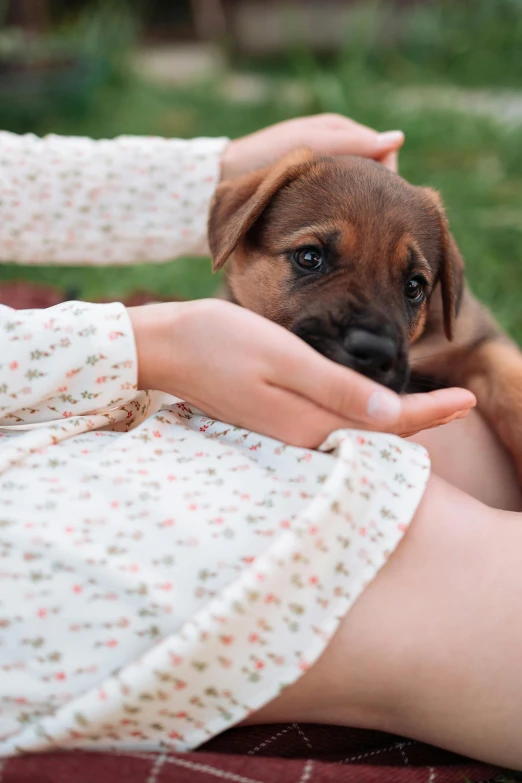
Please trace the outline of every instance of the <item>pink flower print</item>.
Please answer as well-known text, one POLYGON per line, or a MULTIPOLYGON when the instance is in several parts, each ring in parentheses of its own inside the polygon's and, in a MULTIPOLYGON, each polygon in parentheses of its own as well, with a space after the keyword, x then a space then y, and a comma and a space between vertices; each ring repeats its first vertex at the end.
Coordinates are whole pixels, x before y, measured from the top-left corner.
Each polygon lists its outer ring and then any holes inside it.
POLYGON ((231 635, 221 635, 219 638, 222 643, 227 646, 231 645, 234 641, 234 637, 231 635))
POLYGON ((12 361, 9 365, 9 369, 12 371, 16 370, 17 369, 19 365, 17 361, 12 361))
POLYGON ((159 585, 159 588, 164 591, 171 591, 173 588, 173 583, 169 582, 165 582, 165 583, 159 585))

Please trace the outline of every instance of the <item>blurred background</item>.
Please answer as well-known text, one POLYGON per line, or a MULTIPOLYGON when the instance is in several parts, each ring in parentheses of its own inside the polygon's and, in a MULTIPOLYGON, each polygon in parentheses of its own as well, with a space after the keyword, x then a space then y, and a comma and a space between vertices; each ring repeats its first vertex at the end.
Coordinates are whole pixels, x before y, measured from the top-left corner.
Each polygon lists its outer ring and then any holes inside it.
MULTIPOLYGON (((402 128, 408 138, 400 160, 401 173, 415 184, 428 184, 441 190, 455 236, 467 260, 469 278, 476 293, 491 305, 503 324, 522 342, 522 0, 211 0, 0 0, 0 128, 18 132, 53 133, 107 137, 123 134, 174 136, 217 135, 239 136, 285 118, 323 111, 340 112, 380 130, 402 128)), ((20 278, 63 287, 84 299, 121 298, 144 288, 156 295, 197 297, 212 293, 219 281, 210 274, 208 259, 183 259, 172 263, 117 269, 40 268, 0 266, 0 283, 20 278)))

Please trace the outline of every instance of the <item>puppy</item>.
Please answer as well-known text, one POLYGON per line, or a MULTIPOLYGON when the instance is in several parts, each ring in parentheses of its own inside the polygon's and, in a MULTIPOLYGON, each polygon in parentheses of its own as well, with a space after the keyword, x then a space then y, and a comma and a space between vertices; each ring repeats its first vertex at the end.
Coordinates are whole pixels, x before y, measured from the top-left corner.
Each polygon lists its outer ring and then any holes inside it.
POLYGON ((431 189, 416 187, 373 161, 351 156, 320 157, 305 149, 292 153, 273 166, 219 185, 210 210, 208 232, 214 272, 226 265, 226 298, 285 326, 331 360, 353 369, 398 392, 439 388, 452 385, 467 387, 478 397, 478 407, 510 451, 522 478, 522 353, 500 329, 490 313, 474 298, 464 280, 464 262, 449 227, 438 193, 431 189))

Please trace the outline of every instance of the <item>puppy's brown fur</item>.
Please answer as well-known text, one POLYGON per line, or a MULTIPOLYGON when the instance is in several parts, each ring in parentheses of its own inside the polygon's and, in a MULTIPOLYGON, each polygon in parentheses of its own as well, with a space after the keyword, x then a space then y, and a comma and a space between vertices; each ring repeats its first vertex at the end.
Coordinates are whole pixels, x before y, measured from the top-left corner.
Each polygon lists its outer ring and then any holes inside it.
POLYGON ((490 313, 472 296, 464 281, 464 262, 450 231, 438 194, 430 189, 416 187, 372 161, 354 157, 318 157, 305 148, 290 155, 271 167, 219 185, 209 216, 209 239, 214 271, 226 264, 227 297, 295 332, 330 359, 359 370, 396 390, 453 385, 465 386, 477 395, 479 408, 512 453, 522 476, 522 355, 515 344, 500 330, 490 313), (410 299, 422 279, 423 301, 410 299), (322 260, 317 271, 299 266, 310 261, 322 260))

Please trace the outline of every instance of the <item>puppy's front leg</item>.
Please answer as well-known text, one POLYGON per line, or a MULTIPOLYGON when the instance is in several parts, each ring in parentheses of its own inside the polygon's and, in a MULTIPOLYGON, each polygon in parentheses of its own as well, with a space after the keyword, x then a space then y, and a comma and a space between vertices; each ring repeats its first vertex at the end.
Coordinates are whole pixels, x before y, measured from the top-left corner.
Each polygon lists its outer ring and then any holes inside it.
POLYGON ((454 342, 447 342, 434 322, 432 330, 428 329, 425 337, 412 347, 412 366, 415 371, 437 379, 446 384, 467 388, 477 396, 478 409, 507 448, 513 457, 519 476, 522 481, 522 353, 516 344, 501 330, 488 310, 476 300, 470 291, 466 289, 457 321, 454 342))

